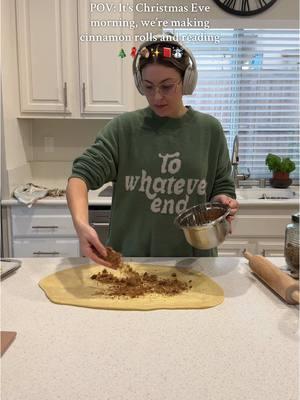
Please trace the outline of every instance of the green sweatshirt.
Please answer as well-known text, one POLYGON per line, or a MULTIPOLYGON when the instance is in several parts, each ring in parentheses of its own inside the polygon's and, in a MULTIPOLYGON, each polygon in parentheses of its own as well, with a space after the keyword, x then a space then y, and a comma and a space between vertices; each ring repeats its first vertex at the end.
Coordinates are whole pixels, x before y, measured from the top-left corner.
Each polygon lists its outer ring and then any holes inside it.
POLYGON ((174 226, 174 219, 177 214, 187 208, 208 201, 217 194, 226 194, 235 199, 234 185, 230 176, 231 168, 226 140, 220 123, 212 116, 198 112, 189 107, 187 112, 180 118, 159 117, 148 106, 147 108, 123 114, 110 121, 98 134, 95 143, 73 162, 72 177, 79 177, 86 182, 88 189, 95 190, 110 181, 114 182, 114 191, 112 201, 112 212, 108 244, 125 256, 148 257, 162 257, 217 256, 216 249, 201 251, 193 248, 186 242, 183 231, 174 226))

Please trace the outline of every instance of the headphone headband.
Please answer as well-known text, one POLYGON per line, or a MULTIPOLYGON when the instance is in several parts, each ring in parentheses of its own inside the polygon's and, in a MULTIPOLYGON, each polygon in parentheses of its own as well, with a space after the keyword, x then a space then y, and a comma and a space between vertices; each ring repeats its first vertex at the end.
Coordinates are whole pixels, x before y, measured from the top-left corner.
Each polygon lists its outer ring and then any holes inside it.
MULTIPOLYGON (((156 35, 155 40, 143 42, 139 47, 134 58, 132 67, 133 71, 134 79, 136 86, 140 94, 144 95, 141 72, 139 69, 139 63, 141 56, 141 50, 148 47, 152 45, 158 45, 162 44, 175 46, 185 51, 188 55, 191 62, 187 67, 184 73, 183 84, 183 94, 192 94, 196 86, 198 74, 197 71, 196 61, 191 51, 178 41, 174 40, 166 40, 164 35, 156 35)), ((168 36, 172 36, 169 33, 168 36)))

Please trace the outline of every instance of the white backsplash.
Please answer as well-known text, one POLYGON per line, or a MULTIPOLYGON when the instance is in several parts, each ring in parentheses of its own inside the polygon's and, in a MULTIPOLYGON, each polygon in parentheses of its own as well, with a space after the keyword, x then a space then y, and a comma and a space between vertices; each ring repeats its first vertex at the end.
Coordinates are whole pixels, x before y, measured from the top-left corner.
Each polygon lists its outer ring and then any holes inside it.
POLYGON ((40 162, 36 161, 31 163, 32 177, 33 183, 40 185, 45 186, 50 189, 58 188, 59 189, 65 189, 67 184, 67 180, 71 173, 72 166, 72 162, 69 161, 65 162, 59 162, 55 161, 49 162, 40 162))
POLYGON ((44 186, 50 189, 58 188, 59 189, 65 189, 67 184, 68 177, 70 176, 72 167, 72 162, 68 161, 66 162, 48 161, 43 162, 31 162, 27 164, 17 168, 13 170, 8 171, 9 191, 10 196, 14 190, 17 186, 22 185, 28 183, 32 183, 37 185, 44 186))
POLYGON ((10 195, 11 195, 14 189, 19 185, 31 182, 32 176, 32 172, 30 163, 26 163, 21 166, 18 167, 10 170, 7 170, 8 192, 3 195, 3 198, 5 198, 10 195))
POLYGON ((77 120, 37 119, 32 121, 32 137, 33 157, 32 161, 36 162, 41 161, 72 161, 77 157, 89 146, 94 142, 97 134, 106 124, 109 120, 77 120))

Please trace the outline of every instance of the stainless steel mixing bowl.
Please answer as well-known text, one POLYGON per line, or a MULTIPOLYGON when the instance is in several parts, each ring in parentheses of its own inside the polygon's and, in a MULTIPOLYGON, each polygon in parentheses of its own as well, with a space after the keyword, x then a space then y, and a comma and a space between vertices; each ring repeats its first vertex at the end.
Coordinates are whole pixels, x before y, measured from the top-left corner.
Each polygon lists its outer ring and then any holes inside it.
POLYGON ((218 203, 206 203, 194 206, 182 212, 176 217, 174 222, 179 228, 183 230, 186 239, 189 244, 195 248, 204 250, 216 247, 224 241, 230 229, 230 225, 226 218, 230 213, 230 208, 224 204, 218 203))

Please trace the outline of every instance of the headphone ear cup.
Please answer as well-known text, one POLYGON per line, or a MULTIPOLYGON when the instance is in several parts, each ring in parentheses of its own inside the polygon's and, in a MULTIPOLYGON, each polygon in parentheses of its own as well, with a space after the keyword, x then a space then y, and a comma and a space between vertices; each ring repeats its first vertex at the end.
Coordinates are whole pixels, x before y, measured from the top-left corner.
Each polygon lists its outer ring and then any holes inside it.
POLYGON ((144 92, 142 82, 142 77, 140 72, 137 68, 134 74, 134 78, 135 84, 138 90, 141 95, 144 95, 144 92))
POLYGON ((183 81, 183 95, 191 95, 196 87, 198 74, 196 69, 190 65, 186 68, 183 81))
MULTIPOLYGON (((186 68, 185 73, 183 79, 183 95, 191 95, 196 87, 198 74, 195 59, 192 53, 180 43, 174 40, 169 42, 169 43, 174 45, 180 47, 187 52, 192 63, 186 68)), ((143 47, 149 46, 153 44, 157 44, 157 39, 154 41, 150 41, 142 43, 139 48, 136 55, 132 66, 134 79, 135 84, 140 94, 144 96, 144 91, 142 81, 142 76, 138 66, 139 66, 139 59, 137 58, 140 51, 143 47)), ((158 39, 160 39, 163 37, 161 35, 157 35, 158 39)))

